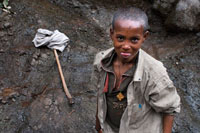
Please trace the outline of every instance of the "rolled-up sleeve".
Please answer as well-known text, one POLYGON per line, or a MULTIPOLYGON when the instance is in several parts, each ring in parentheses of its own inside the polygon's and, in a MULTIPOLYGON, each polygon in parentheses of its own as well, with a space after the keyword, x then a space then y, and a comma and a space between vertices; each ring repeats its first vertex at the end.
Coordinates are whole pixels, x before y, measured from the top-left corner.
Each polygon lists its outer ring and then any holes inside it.
POLYGON ((97 86, 99 78, 99 73, 96 67, 94 65, 93 70, 91 76, 90 83, 90 87, 91 85, 92 90, 97 90, 98 87, 97 86))
POLYGON ((149 88, 148 95, 149 103, 153 109, 157 112, 160 112, 169 114, 174 115, 172 114, 180 112, 180 98, 174 85, 173 86, 173 82, 169 79, 168 75, 160 78, 156 81, 152 82, 149 88))

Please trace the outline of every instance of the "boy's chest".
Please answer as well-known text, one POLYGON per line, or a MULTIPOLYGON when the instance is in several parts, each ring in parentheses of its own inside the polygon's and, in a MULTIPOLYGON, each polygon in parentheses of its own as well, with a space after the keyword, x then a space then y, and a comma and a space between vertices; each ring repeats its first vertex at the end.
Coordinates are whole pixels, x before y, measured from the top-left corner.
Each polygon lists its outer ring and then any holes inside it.
POLYGON ((113 63, 113 72, 115 76, 116 86, 116 88, 118 88, 120 84, 123 80, 123 75, 128 76, 126 75, 130 76, 133 76, 133 73, 127 73, 133 66, 133 64, 123 65, 122 65, 118 63, 113 63))

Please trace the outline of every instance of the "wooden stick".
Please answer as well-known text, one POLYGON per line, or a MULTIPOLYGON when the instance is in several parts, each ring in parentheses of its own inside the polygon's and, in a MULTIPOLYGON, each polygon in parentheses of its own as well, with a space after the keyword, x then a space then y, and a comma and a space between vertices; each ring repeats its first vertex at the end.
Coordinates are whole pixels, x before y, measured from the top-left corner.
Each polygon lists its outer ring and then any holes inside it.
POLYGON ((54 49, 54 53, 56 58, 56 60, 58 67, 59 71, 63 86, 64 90, 66 95, 69 100, 70 105, 71 104, 75 103, 72 101, 72 97, 71 94, 70 94, 66 84, 62 70, 59 59, 56 49, 54 49))

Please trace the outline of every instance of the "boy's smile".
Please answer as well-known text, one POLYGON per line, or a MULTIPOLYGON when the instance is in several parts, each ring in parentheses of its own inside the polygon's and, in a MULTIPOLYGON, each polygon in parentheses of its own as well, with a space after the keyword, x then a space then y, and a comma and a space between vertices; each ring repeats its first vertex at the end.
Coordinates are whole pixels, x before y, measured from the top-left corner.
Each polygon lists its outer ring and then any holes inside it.
POLYGON ((132 61, 135 57, 141 47, 142 44, 146 38, 148 34, 148 32, 145 32, 144 34, 143 27, 139 21, 136 21, 119 19, 115 22, 114 29, 111 29, 110 32, 111 38, 113 42, 115 50, 116 51, 118 60, 122 62, 123 63, 131 63, 132 61))

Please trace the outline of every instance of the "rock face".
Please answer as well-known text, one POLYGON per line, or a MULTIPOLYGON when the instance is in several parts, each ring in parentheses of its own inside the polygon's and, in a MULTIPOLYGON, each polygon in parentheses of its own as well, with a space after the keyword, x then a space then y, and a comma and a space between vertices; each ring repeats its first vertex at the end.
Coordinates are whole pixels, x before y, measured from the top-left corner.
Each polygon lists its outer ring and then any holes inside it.
POLYGON ((165 25, 172 30, 177 30, 177 28, 183 30, 196 31, 200 31, 200 20, 199 22, 200 16, 200 1, 198 0, 178 0, 180 1, 175 0, 171 0, 167 1, 163 0, 164 1, 157 0, 159 1, 155 1, 153 5, 154 9, 158 10, 165 18, 165 25))
MULTIPOLYGON (((115 0, 87 0, 16 0, 10 2, 12 9, 11 14, 0 11, 0 133, 82 133, 95 133, 94 124, 95 126, 96 98, 96 89, 92 89, 90 85, 92 82, 90 78, 92 71, 92 65, 94 57, 97 52, 111 47, 112 45, 109 41, 109 30, 111 15, 118 7, 134 5, 148 11, 150 23, 152 30, 151 34, 143 46, 143 49, 162 62, 168 69, 170 77, 175 84, 182 100, 182 108, 181 113, 176 115, 173 130, 174 133, 196 133, 200 132, 200 95, 199 91, 200 71, 199 67, 200 65, 200 33, 194 34, 190 33, 184 34, 183 33, 177 34, 167 33, 163 25, 162 19, 151 11, 151 5, 145 0, 125 0, 123 1, 115 0), (69 37, 71 41, 68 46, 62 53, 58 53, 67 85, 71 94, 75 99, 75 103, 72 107, 68 105, 68 101, 63 90, 53 51, 45 47, 39 48, 35 48, 32 41, 38 28, 43 28, 51 30, 58 29, 69 37)), ((162 8, 168 10, 167 16, 171 12, 170 8, 177 5, 175 1, 162 1, 162 8), (171 7, 165 8, 166 6, 170 6, 171 3, 171 7)))
POLYGON ((184 30, 188 30, 192 31, 194 30, 199 31, 200 29, 200 20, 199 22, 200 16, 200 1, 198 0, 182 0, 178 2, 174 10, 171 12, 166 20, 165 24, 169 27, 171 28, 176 27, 184 30))

